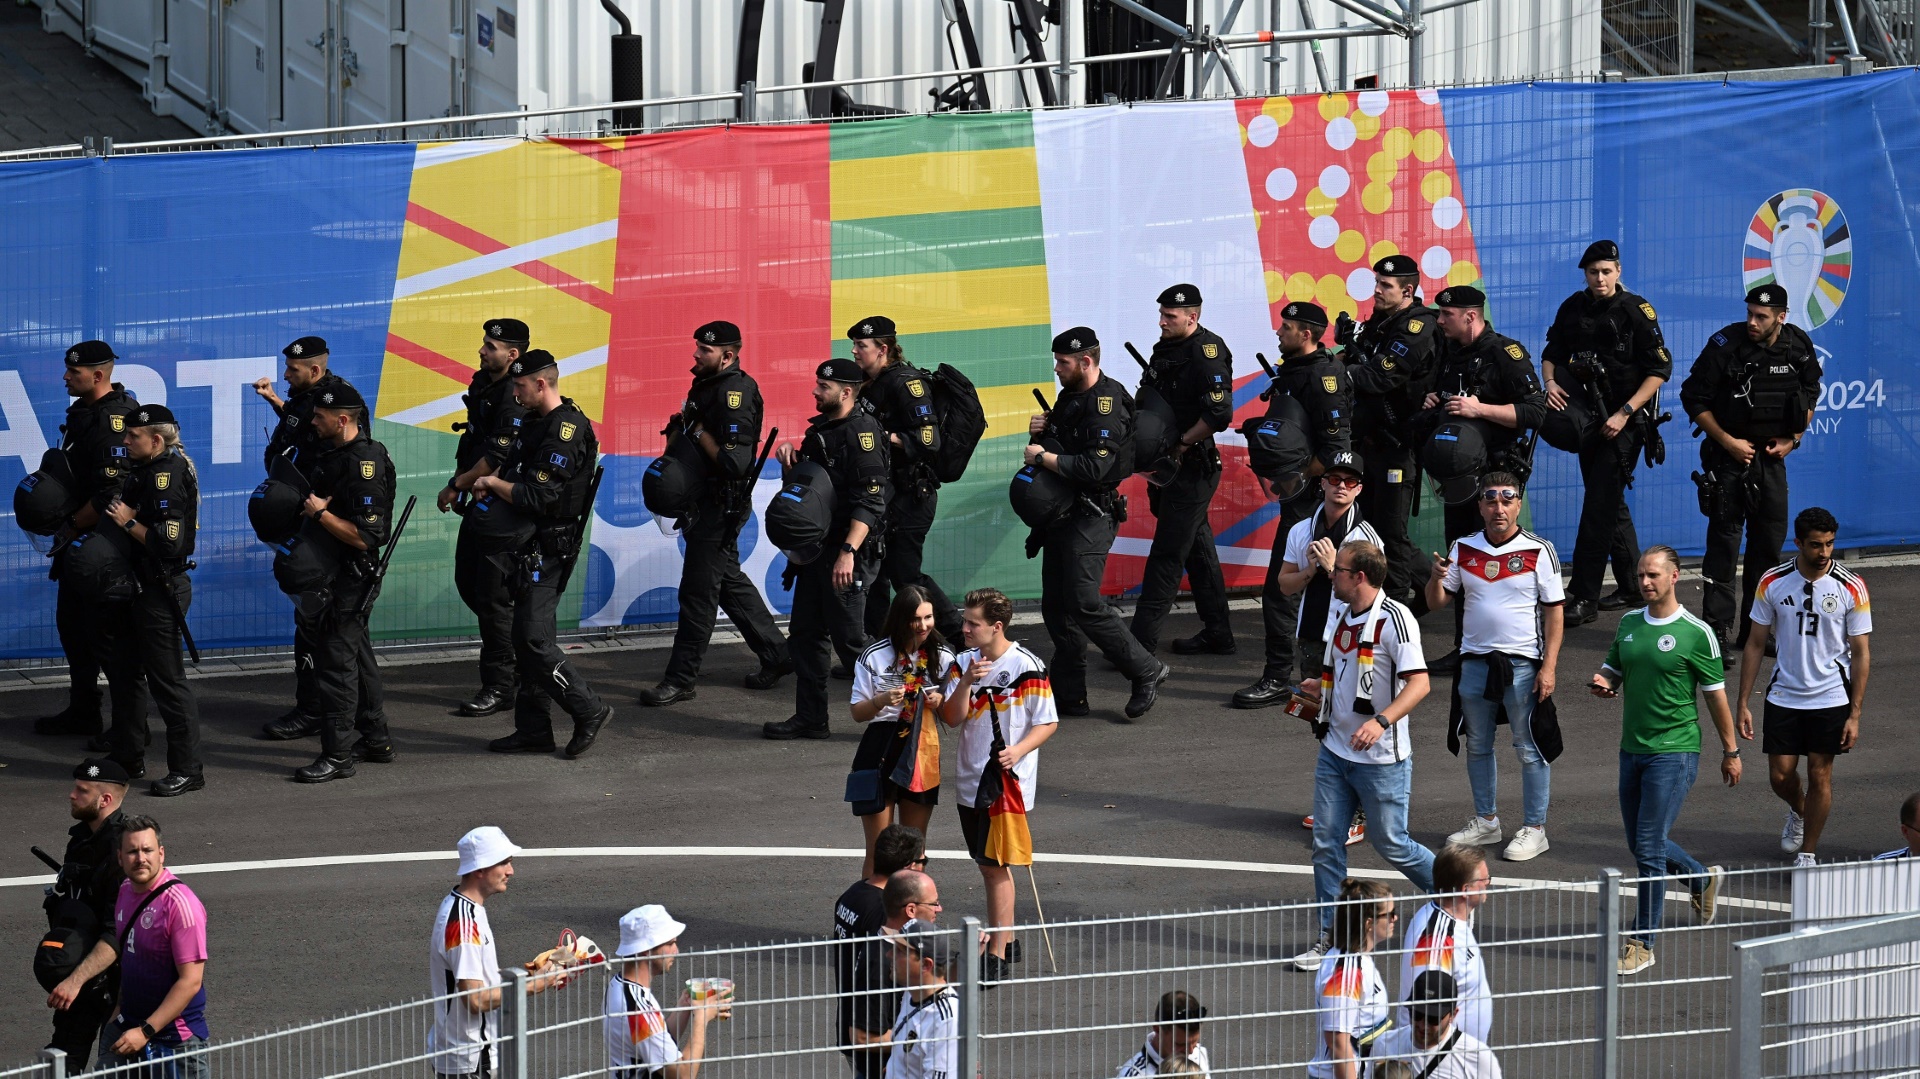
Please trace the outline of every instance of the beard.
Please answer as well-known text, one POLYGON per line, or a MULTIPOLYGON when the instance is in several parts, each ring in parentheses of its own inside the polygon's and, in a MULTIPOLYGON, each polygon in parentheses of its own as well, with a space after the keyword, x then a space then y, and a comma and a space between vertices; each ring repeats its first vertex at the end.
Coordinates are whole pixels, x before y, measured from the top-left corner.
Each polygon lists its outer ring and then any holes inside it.
POLYGON ((90 824, 98 820, 102 814, 101 807, 97 804, 86 806, 70 805, 70 816, 77 821, 90 824))

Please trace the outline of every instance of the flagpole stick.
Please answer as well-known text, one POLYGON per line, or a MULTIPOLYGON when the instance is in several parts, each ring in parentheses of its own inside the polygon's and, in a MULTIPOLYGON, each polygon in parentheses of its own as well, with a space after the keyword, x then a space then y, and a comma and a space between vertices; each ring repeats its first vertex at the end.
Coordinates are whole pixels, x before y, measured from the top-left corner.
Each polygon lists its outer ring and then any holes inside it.
POLYGON ((1059 970, 1048 930, 1032 863, 1030 861, 1027 866, 1039 920, 1053 973, 1057 974, 1059 970))

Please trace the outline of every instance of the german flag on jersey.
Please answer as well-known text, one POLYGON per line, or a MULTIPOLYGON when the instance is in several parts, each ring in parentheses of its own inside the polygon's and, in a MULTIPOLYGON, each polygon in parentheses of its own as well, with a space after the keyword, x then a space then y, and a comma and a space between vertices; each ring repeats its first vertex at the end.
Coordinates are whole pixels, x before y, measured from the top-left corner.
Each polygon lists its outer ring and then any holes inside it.
POLYGON ((1417 938, 1413 946, 1411 963, 1415 969, 1431 969, 1452 972, 1454 967, 1456 919, 1442 911, 1436 911, 1417 938))
POLYGON ((1343 997, 1358 1001, 1365 996, 1365 975, 1358 955, 1343 955, 1338 960, 1335 969, 1323 987, 1322 999, 1343 997))
POLYGON ((483 943, 481 932, 477 921, 470 916, 460 904, 456 904, 455 909, 450 913, 446 924, 443 943, 445 950, 450 951, 463 946, 477 946, 483 943))

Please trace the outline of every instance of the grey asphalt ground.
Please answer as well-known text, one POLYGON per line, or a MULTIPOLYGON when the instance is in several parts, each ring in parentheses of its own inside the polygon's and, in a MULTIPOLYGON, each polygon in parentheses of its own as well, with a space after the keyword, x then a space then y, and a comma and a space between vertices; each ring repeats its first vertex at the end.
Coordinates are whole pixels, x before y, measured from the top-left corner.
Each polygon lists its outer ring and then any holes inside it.
MULTIPOLYGON (((451 708, 474 684, 470 662, 390 669, 387 702, 400 760, 361 768, 357 779, 309 788, 287 778, 317 752, 316 742, 261 742, 255 731, 291 700, 291 673, 198 680, 209 788, 173 801, 151 798, 137 785, 128 806, 162 820, 171 864, 448 849, 471 826, 498 823, 522 846, 784 846, 858 848, 861 832, 840 797, 857 736, 851 721, 837 720, 831 742, 771 743, 759 738, 760 723, 790 714, 793 681, 763 694, 738 688, 753 661, 739 645, 715 646, 696 700, 662 710, 638 707, 633 695, 658 677, 665 651, 600 652, 582 659, 581 670, 619 711, 587 757, 489 755, 483 744, 510 729, 508 718, 458 719, 451 708)), ((1307 864, 1313 744, 1302 725, 1277 710, 1233 711, 1226 700, 1259 671, 1257 612, 1235 612, 1241 647, 1236 657, 1169 658, 1177 671, 1157 709, 1135 723, 1120 718, 1126 684, 1094 660, 1093 716, 1068 720, 1043 752, 1032 829, 1039 852, 1307 864)), ((453 871, 445 861, 231 872, 188 878, 210 909, 209 1013, 217 1035, 228 1037, 425 994, 424 940, 453 871)), ((503 962, 532 957, 566 925, 611 945, 619 913, 642 902, 661 902, 687 923, 695 947, 823 935, 835 896, 857 875, 857 858, 523 858, 510 891, 488 904, 503 962)), ((1853 859, 1897 845, 1897 804, 1916 786, 1916 737, 1905 704, 1917 686, 1912 631, 1901 618, 1920 598, 1920 568, 1868 568, 1879 623, 1862 749, 1842 759, 1823 857, 1853 859)), ((1555 766, 1551 852, 1525 865, 1496 864, 1495 875, 1589 881, 1603 865, 1630 869, 1615 798, 1618 707, 1578 690, 1603 657, 1617 614, 1598 622, 1570 631, 1561 664, 1561 719, 1568 750, 1555 766)), ((1056 863, 1039 866, 1049 920, 1310 899, 1310 876, 1056 863)), ((32 736, 30 720, 60 707, 63 693, 37 689, 0 695, 0 879, 42 873, 27 846, 61 849, 70 769, 84 754, 79 741, 32 736)), ((1728 791, 1704 768, 1674 837, 1707 863, 1777 864, 1782 807, 1768 789, 1757 745, 1748 750, 1746 782, 1728 791)), ((43 922, 39 886, 0 886, 0 937, 15 953, 0 1000, 0 1065, 23 1060, 43 1043, 47 1011, 27 964, 43 922)), ((1472 812, 1463 764, 1445 752, 1443 684, 1415 716, 1414 836, 1435 847, 1472 812)), ((977 873, 963 862, 935 861, 948 921, 986 913, 977 873)), ((932 847, 962 848, 950 799, 934 815, 932 847)), ((1502 805, 1517 822, 1519 792, 1514 758, 1502 750, 1502 805)), ((1426 619, 1431 654, 1444 651, 1451 615, 1426 619)), ((1354 867, 1386 868, 1369 846, 1350 850, 1354 867)), ((1044 633, 1036 624, 1017 633, 1047 655, 1044 633)), ((1191 633, 1195 622, 1183 611, 1174 629, 1191 633)))

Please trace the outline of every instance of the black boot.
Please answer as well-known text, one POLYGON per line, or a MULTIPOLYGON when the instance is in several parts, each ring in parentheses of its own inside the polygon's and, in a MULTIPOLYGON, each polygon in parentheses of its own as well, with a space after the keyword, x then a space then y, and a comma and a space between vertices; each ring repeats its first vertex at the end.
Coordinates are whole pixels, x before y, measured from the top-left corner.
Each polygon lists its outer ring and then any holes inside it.
POLYGON ((295 740, 316 735, 320 732, 321 723, 319 719, 305 714, 296 708, 262 726, 262 736, 269 740, 295 740))
POLYGON ((1644 599, 1635 591, 1622 588, 1601 598, 1596 605, 1600 612, 1611 612, 1645 605, 1644 599))
POLYGON ((353 761, 384 764, 393 762, 398 756, 390 740, 379 745, 372 744, 364 736, 359 738, 351 745, 349 752, 353 761))
POLYGON ((295 771, 294 776, 296 781, 309 784, 325 783, 333 780, 351 778, 356 774, 352 757, 330 757, 323 754, 311 764, 295 771))
POLYGON ((592 746, 600 731, 613 714, 613 708, 607 705, 600 713, 584 720, 576 721, 574 734, 565 747, 566 757, 575 758, 584 754, 592 746))
POLYGON ((743 678, 743 685, 750 690, 764 690, 772 688, 785 676, 792 673, 794 668, 790 659, 784 659, 772 665, 763 665, 759 670, 743 678))
POLYGON ((1263 676, 1253 684, 1234 693, 1232 700, 1234 707, 1244 709, 1255 709, 1284 704, 1291 699, 1292 691, 1290 686, 1281 680, 1263 676))
POLYGON ((1056 710, 1059 715, 1069 717, 1082 717, 1090 714, 1089 703, 1085 697, 1075 700, 1060 700, 1056 702, 1056 710))
POLYGON ((1170 644, 1174 654, 1185 655, 1209 654, 1220 655, 1234 655, 1238 647, 1231 636, 1221 637, 1210 636, 1204 631, 1191 637, 1174 639, 1170 644))
POLYGON ((669 705, 682 701, 695 699, 696 689, 691 685, 678 685, 663 681, 654 687, 641 691, 638 696, 639 703, 654 707, 669 705))
POLYGON ((1138 718, 1150 710, 1156 702, 1159 688, 1172 674, 1171 668, 1162 662, 1156 672, 1133 682, 1131 696, 1123 711, 1128 718, 1138 718))
POLYGON ((150 785, 149 792, 154 797, 174 797, 191 791, 202 790, 205 786, 204 775, 198 774, 189 775, 178 773, 170 773, 150 785))
POLYGON ((512 687, 487 686, 482 688, 474 698, 459 705, 457 711, 459 715, 471 717, 482 717, 498 713, 511 706, 516 692, 512 687))
POLYGON ((517 730, 511 734, 491 741, 488 745, 490 751, 501 753, 533 752, 540 753, 551 753, 556 747, 551 735, 543 736, 528 734, 517 730))
POLYGON ((76 736, 93 735, 101 731, 101 722, 98 713, 90 714, 70 707, 56 714, 36 719, 33 725, 34 734, 52 736, 76 736))
POLYGON ((1583 625, 1595 621, 1599 615, 1595 601, 1583 598, 1576 598, 1566 603, 1563 617, 1565 626, 1583 625))
POLYGON ((807 726, 802 724, 798 716, 794 716, 779 722, 769 722, 763 725, 763 737, 770 740, 792 740, 801 738, 823 740, 830 737, 829 725, 807 726))

